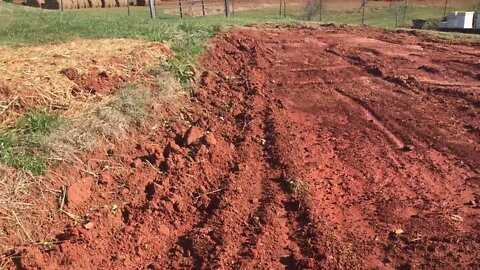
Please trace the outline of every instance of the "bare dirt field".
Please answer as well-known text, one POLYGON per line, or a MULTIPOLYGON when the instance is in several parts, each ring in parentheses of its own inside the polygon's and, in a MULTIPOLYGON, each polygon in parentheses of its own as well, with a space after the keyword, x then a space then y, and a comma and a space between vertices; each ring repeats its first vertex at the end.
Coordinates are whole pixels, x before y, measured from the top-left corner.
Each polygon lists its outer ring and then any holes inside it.
MULTIPOLYGON (((48 229, 50 238, 33 247, 19 248, 9 254, 18 268, 73 269, 478 269, 480 264, 480 47, 476 44, 449 42, 411 32, 393 32, 367 27, 287 27, 239 28, 219 34, 212 40, 204 57, 191 100, 183 102, 183 109, 165 107, 156 109, 163 120, 154 119, 139 133, 133 133, 121 144, 108 144, 83 157, 84 164, 63 164, 47 176, 69 186, 64 209, 78 216, 64 217, 48 229)), ((39 226, 38 233, 48 230, 39 226)))

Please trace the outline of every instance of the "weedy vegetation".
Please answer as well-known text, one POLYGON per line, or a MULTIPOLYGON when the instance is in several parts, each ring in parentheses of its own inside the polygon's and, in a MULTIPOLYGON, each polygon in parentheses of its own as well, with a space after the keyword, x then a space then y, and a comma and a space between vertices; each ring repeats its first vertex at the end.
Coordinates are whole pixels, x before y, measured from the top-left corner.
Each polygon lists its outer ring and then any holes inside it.
POLYGON ((292 193, 294 197, 302 196, 304 195, 308 192, 309 188, 308 184, 305 182, 301 180, 295 179, 288 181, 289 185, 289 189, 290 193, 292 193))
POLYGON ((0 160, 3 164, 18 168, 33 174, 42 174, 46 172, 47 168, 47 158, 49 150, 47 146, 41 140, 48 135, 62 124, 63 120, 58 114, 50 114, 46 111, 42 109, 37 109, 29 112, 19 119, 18 123, 13 127, 5 130, 0 133, 0 160))

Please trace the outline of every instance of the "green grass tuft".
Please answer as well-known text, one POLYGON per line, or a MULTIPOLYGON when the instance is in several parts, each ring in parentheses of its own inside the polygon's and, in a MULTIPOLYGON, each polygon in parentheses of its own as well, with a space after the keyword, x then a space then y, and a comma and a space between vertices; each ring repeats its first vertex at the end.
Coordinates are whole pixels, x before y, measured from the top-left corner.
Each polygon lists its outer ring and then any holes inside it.
POLYGON ((25 114, 17 123, 14 127, 8 129, 0 132, 0 162, 7 165, 24 170, 33 174, 42 174, 46 172, 47 168, 47 164, 48 148, 42 142, 42 138, 50 133, 64 122, 59 115, 52 115, 42 109, 38 109, 25 114))
POLYGON ((308 184, 300 180, 291 180, 287 183, 289 183, 289 189, 293 196, 300 196, 306 194, 306 193, 309 189, 309 188, 308 184))
POLYGON ((61 117, 57 114, 53 114, 53 115, 49 113, 45 110, 41 109, 42 110, 35 110, 28 113, 23 116, 20 120, 16 129, 23 134, 28 135, 44 135, 49 133, 59 126, 62 122, 61 117))

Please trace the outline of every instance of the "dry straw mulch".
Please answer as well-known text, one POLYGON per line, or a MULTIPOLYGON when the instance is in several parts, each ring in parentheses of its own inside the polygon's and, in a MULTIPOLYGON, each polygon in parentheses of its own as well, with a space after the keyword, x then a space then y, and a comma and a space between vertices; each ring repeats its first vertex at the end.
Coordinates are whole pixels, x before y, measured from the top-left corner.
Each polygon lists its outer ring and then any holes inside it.
POLYGON ((104 39, 102 40, 80 40, 37 46, 30 46, 18 48, 4 47, 0 48, 0 122, 4 127, 12 123, 28 109, 36 107, 44 107, 50 110, 59 112, 65 116, 72 116, 84 106, 102 99, 101 94, 79 94, 73 90, 83 87, 67 77, 64 71, 67 69, 74 70, 82 77, 87 76, 93 71, 113 77, 128 78, 128 80, 140 80, 147 72, 149 68, 158 64, 161 58, 174 54, 166 45, 160 43, 129 39, 104 39))

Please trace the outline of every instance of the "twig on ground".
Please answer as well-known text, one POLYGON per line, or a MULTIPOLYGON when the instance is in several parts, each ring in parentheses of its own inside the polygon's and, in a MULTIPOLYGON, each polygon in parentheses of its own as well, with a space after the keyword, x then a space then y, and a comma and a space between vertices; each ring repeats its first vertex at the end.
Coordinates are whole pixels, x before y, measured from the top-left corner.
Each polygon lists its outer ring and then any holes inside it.
POLYGON ((225 190, 225 188, 221 188, 219 189, 207 192, 203 194, 199 195, 194 198, 194 202, 195 204, 198 200, 199 199, 203 196, 206 195, 208 195, 220 192, 224 190, 225 190))
POLYGON ((162 175, 162 172, 155 167, 150 161, 146 160, 146 163, 150 165, 159 175, 162 175))

